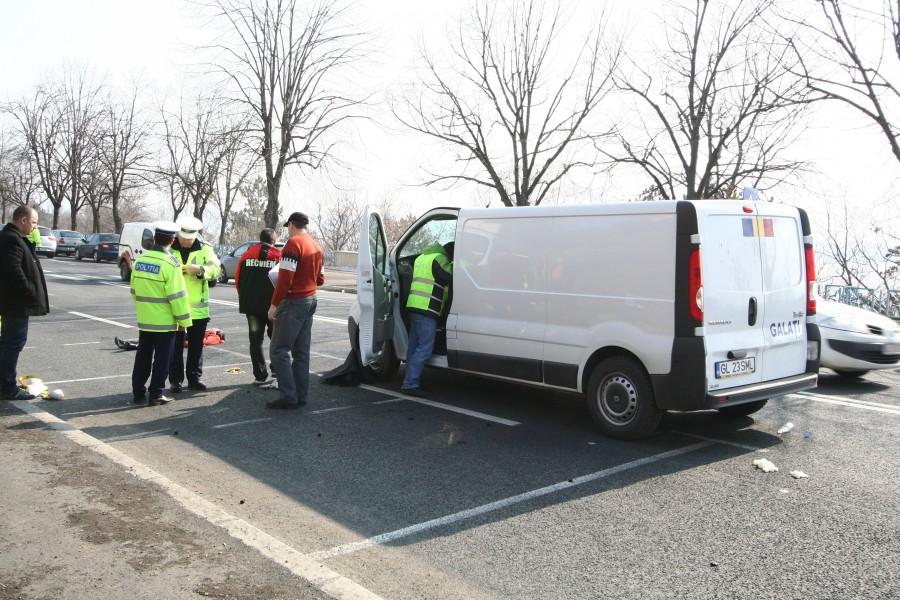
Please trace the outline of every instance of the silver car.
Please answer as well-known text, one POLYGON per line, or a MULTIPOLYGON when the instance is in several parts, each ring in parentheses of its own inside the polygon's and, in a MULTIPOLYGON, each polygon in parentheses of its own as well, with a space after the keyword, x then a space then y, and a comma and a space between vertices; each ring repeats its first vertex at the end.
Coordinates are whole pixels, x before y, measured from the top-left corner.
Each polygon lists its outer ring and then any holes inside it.
POLYGON ((40 246, 35 249, 36 254, 45 256, 48 258, 52 258, 56 255, 57 245, 56 238, 52 231, 46 227, 38 225, 38 229, 40 234, 40 246))
POLYGON ((822 338, 820 366, 828 368, 843 376, 853 378, 861 377, 871 370, 896 368, 900 362, 900 326, 890 318, 861 308, 819 299, 817 303, 817 320, 822 338))
POLYGON ((84 235, 79 232, 71 230, 53 230, 52 232, 56 239, 56 256, 63 254, 70 256, 74 254, 76 246, 84 243, 84 235))

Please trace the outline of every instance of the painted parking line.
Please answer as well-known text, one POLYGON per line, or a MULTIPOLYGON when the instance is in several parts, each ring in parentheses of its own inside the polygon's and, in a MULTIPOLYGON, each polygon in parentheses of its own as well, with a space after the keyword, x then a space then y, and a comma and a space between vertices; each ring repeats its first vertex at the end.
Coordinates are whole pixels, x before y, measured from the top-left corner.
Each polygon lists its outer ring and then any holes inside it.
POLYGON ((804 392, 797 392, 799 393, 788 394, 787 397, 797 398, 807 400, 829 404, 874 411, 889 414, 900 415, 900 407, 894 405, 890 405, 864 401, 840 396, 828 396, 819 394, 804 392))
POLYGON ((510 426, 516 426, 522 424, 519 422, 471 410, 412 396, 378 387, 365 384, 361 384, 357 386, 363 389, 393 396, 435 408, 457 413, 500 424, 510 426))
POLYGON ((224 529, 227 533, 303 579, 330 596, 340 600, 380 600, 380 597, 354 581, 323 565, 317 560, 299 551, 252 525, 221 509, 214 504, 184 487, 179 485, 120 451, 44 411, 29 402, 15 401, 10 403, 82 446, 89 449, 126 468, 129 474, 157 485, 184 508, 210 523, 224 529))
MULTIPOLYGON (((44 382, 44 384, 48 386, 52 384, 56 385, 60 384, 93 381, 130 377, 133 375, 130 373, 124 373, 122 374, 101 376, 66 380, 44 382)), ((253 364, 249 361, 245 362, 235 363, 220 365, 205 365, 207 369, 220 368, 228 368, 253 364)))
POLYGON ((271 421, 274 419, 270 417, 266 418, 262 418, 229 423, 212 426, 212 428, 216 429, 220 429, 261 422, 271 421))
POLYGON ((98 344, 101 342, 97 341, 92 341, 94 342, 89 342, 71 343, 61 344, 64 346, 86 345, 94 344, 98 344))
POLYGON ((677 430, 672 430, 671 433, 702 440, 717 444, 731 446, 754 452, 763 453, 768 452, 768 449, 722 439, 709 437, 686 432, 677 430))
POLYGON ((82 317, 88 319, 113 325, 124 328, 134 328, 134 326, 117 322, 99 317, 78 312, 72 311, 68 311, 70 314, 82 317))
POLYGON ((513 506, 525 502, 609 477, 634 469, 709 447, 714 443, 704 441, 682 448, 647 457, 541 488, 421 523, 372 537, 359 542, 355 542, 310 554, 309 557, 316 560, 324 560, 353 553, 367 548, 392 542, 431 529, 447 525, 513 506))

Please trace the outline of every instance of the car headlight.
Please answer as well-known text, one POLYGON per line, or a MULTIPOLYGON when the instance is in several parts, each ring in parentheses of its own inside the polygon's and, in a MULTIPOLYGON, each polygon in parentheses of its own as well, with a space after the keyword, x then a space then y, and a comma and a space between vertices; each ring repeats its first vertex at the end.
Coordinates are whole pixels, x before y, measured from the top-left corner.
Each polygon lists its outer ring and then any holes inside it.
POLYGON ((856 319, 837 316, 839 317, 824 317, 819 321, 819 325, 823 327, 851 332, 865 334, 870 334, 871 332, 868 326, 864 321, 856 319))

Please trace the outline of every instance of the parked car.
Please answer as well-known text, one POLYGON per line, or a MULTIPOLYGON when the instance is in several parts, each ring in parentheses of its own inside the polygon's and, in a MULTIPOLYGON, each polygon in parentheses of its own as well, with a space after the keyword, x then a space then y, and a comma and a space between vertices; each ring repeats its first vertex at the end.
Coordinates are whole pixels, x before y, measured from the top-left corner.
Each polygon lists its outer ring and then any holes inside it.
POLYGON ((93 233, 86 236, 84 243, 76 247, 74 255, 76 261, 86 257, 92 258, 96 263, 102 260, 117 261, 120 235, 113 233, 93 233))
POLYGON ((35 249, 36 254, 45 256, 48 258, 53 258, 56 254, 57 244, 55 235, 53 233, 49 228, 39 225, 38 228, 39 229, 41 245, 35 249))
MULTIPOLYGON (((226 283, 230 279, 234 278, 238 263, 241 257, 251 246, 260 243, 258 240, 243 243, 221 258, 221 272, 218 281, 222 283, 226 283)), ((277 242, 273 245, 280 250, 284 246, 284 242, 277 242)))
POLYGON ((820 366, 829 368, 844 377, 858 378, 875 369, 887 369, 896 367, 900 361, 900 325, 888 317, 860 308, 832 301, 817 300, 817 317, 822 339, 820 366))
POLYGON ((84 235, 79 232, 71 230, 53 230, 52 232, 55 237, 57 242, 56 251, 56 256, 63 254, 70 256, 74 254, 76 246, 84 243, 84 235))

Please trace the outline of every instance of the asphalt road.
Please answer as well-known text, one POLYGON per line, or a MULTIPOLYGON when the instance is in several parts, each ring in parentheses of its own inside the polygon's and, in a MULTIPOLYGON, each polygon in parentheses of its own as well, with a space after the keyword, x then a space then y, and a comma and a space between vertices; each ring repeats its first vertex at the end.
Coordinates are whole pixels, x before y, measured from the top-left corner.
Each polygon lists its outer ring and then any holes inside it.
MULTIPOLYGON (((428 370, 426 384, 436 391, 427 402, 399 395, 400 378, 383 387, 340 388, 312 382, 310 403, 304 410, 272 413, 263 404, 275 394, 252 387, 244 317, 238 313, 232 282, 212 289, 212 325, 226 331, 226 344, 205 348, 206 393, 184 393, 168 406, 136 408, 130 402, 130 374, 134 354, 116 349, 113 337, 136 337, 133 306, 114 266, 56 259, 43 261, 51 295, 52 314, 33 320, 18 372, 33 374, 66 393, 66 401, 37 401, 16 408, 101 453, 123 476, 142 473, 172 501, 210 522, 333 597, 434 598, 895 598, 900 596, 900 460, 895 441, 900 431, 899 372, 883 371, 851 383, 823 371, 818 390, 775 399, 752 418, 726 419, 713 412, 668 415, 657 435, 636 444, 610 440, 595 431, 581 397, 428 370), (752 463, 767 457, 780 471, 763 474, 752 463), (788 421, 795 425, 791 433, 776 433, 788 421), (792 470, 802 470, 809 478, 792 479, 792 470)), ((313 334, 312 370, 319 374, 340 365, 349 350, 346 316, 354 295, 321 290, 313 334)))

